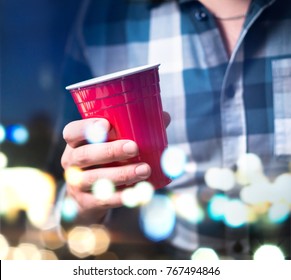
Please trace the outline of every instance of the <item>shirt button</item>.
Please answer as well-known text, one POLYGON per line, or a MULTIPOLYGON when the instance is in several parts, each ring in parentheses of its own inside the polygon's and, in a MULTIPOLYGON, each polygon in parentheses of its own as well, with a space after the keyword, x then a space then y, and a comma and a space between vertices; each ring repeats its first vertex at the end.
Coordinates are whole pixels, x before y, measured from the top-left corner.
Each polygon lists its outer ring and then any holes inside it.
POLYGON ((199 21, 202 21, 207 19, 207 15, 204 11, 198 10, 199 11, 195 11, 194 16, 195 14, 195 18, 199 21))

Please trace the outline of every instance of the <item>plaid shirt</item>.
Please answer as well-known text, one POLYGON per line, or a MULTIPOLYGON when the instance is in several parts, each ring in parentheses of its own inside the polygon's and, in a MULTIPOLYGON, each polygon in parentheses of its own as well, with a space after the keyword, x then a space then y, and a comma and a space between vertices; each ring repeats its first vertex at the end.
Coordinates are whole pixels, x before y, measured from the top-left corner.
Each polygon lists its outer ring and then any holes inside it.
MULTIPOLYGON (((85 1, 69 44, 69 58, 66 65, 65 85, 85 79, 132 67, 154 63, 161 63, 160 69, 161 91, 164 110, 170 113, 172 121, 167 130, 169 143, 183 149, 190 160, 197 164, 196 174, 186 173, 167 187, 172 192, 187 192, 194 193, 199 197, 203 192, 203 179, 205 171, 212 166, 233 168, 239 156, 245 153, 255 153, 263 160, 265 172, 272 177, 287 171, 291 152, 291 2, 284 0, 253 0, 246 18, 241 34, 233 52, 229 57, 214 18, 200 2, 195 0, 163 1, 130 0, 98 1, 85 1)), ((247 251, 249 242, 247 228, 236 230, 234 239, 231 232, 224 227, 209 234, 202 234, 203 226, 177 219, 175 233, 171 239, 172 245, 191 250, 202 244, 206 245, 212 242, 212 247, 219 247, 228 252, 232 250, 233 240, 241 239, 247 251), (215 241, 222 235, 227 242, 215 241)), ((72 112, 68 110, 68 115, 72 116, 72 112)), ((79 118, 78 114, 72 118, 79 118)))

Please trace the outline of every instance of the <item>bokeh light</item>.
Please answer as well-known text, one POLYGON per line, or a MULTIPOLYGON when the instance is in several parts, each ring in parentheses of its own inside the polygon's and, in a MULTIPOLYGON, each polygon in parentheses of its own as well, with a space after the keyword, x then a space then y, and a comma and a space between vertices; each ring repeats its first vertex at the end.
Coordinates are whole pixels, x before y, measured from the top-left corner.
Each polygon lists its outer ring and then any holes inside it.
POLYGON ((208 169, 205 175, 205 181, 208 187, 213 188, 211 189, 216 189, 224 191, 228 191, 232 189, 234 187, 235 183, 235 176, 232 170, 225 168, 212 168, 208 169))
POLYGON ((0 144, 4 142, 6 138, 6 133, 5 128, 1 123, 0 126, 0 144))
POLYGON ((263 165, 260 158, 256 155, 251 153, 248 153, 243 155, 238 159, 237 164, 237 182, 242 185, 247 185, 261 179, 263 172, 263 165))
POLYGON ((92 186, 92 192, 95 198, 101 200, 107 200, 111 198, 115 192, 115 187, 114 183, 110 180, 105 178, 100 178, 102 179, 98 179, 92 186))
POLYGON ((81 226, 77 226, 75 227, 69 231, 68 236, 68 243, 69 249, 71 253, 79 258, 84 258, 90 256, 93 251, 95 247, 96 242, 94 233, 87 227, 81 226))
POLYGON ((42 245, 47 248, 51 250, 56 250, 64 246, 66 242, 66 233, 64 229, 60 226, 59 227, 50 229, 51 230, 42 230, 40 233, 40 240, 42 245))
POLYGON ((58 260, 58 258, 56 254, 54 254, 56 253, 50 250, 43 250, 43 249, 38 252, 40 252, 41 260, 58 260))
POLYGON ((237 199, 230 199, 226 205, 225 206, 224 221, 227 226, 235 228, 240 227, 247 223, 248 219, 248 214, 247 207, 241 200, 237 199))
POLYGON ((139 198, 136 195, 135 189, 132 187, 128 188, 127 188, 123 190, 122 189, 121 196, 121 200, 123 205, 129 208, 133 208, 138 206, 139 202, 139 198))
POLYGON ((173 147, 169 147, 164 150, 164 151, 161 158, 161 165, 162 169, 166 176, 170 178, 177 178, 181 176, 185 171, 186 164, 187 162, 187 158, 185 153, 181 148, 173 147))
POLYGON ((198 248, 191 256, 191 260, 199 260, 214 261, 219 260, 219 258, 217 254, 213 249, 209 248, 198 248))
POLYGON ((108 249, 110 245, 111 240, 109 232, 104 226, 100 225, 91 225, 90 228, 95 237, 96 243, 95 241, 95 246, 92 251, 91 254, 97 256, 95 255, 100 255, 106 252, 108 249))
POLYGON ((249 204, 251 205, 258 204, 266 202, 270 202, 270 200, 272 196, 272 186, 270 182, 262 182, 260 183, 255 183, 245 187, 240 191, 240 197, 244 202, 249 204))
POLYGON ((6 259, 9 260, 27 260, 25 253, 20 249, 22 248, 14 247, 9 247, 9 251, 6 259))
POLYGON ((192 161, 193 162, 187 162, 184 169, 186 173, 192 174, 194 175, 196 173, 197 169, 197 163, 192 161))
POLYGON ((123 205, 129 208, 131 208, 139 206, 146 204, 150 202, 153 196, 154 192, 154 188, 152 184, 146 181, 142 181, 132 186, 134 187, 129 187, 122 190, 121 194, 121 198, 123 205))
POLYGON ((176 220, 175 210, 173 205, 169 197, 165 195, 159 194, 155 194, 152 199, 148 204, 141 206, 140 211, 140 216, 139 220, 140 222, 140 226, 145 236, 152 241, 157 242, 165 239, 169 237, 172 233, 174 229, 176 220))
POLYGON ((18 249, 20 249, 23 255, 25 260, 41 260, 41 254, 39 249, 35 244, 27 243, 21 243, 18 245, 18 249))
POLYGON ((6 259, 7 256, 9 252, 9 244, 5 236, 1 234, 0 235, 0 260, 6 259))
POLYGON ((81 169, 77 167, 72 166, 70 167, 69 167, 65 170, 64 177, 67 183, 73 186, 78 186, 82 181, 83 176, 82 171, 81 169))
POLYGON ((6 257, 7 260, 40 260, 42 259, 42 255, 40 250, 35 244, 29 243, 21 243, 16 247, 9 247, 9 249, 8 253, 6 257))
POLYGON ((100 225, 92 225, 91 227, 77 226, 72 229, 68 234, 68 243, 69 249, 71 253, 79 258, 83 258, 87 257, 91 255, 98 255, 102 254, 108 250, 110 243, 110 236, 108 230, 104 226, 100 225))
POLYGON ((275 180, 273 184, 273 191, 271 196, 272 202, 284 202, 290 205, 291 207, 291 173, 285 173, 280 175, 275 179, 275 180))
POLYGON ((8 219, 12 217, 15 219, 19 211, 22 210, 26 211, 27 217, 31 224, 40 229, 46 222, 48 218, 55 199, 56 185, 54 178, 46 173, 34 168, 24 167, 14 167, 12 168, 7 168, 0 170, 1 176, 0 185, 1 199, 0 212, 4 217, 8 219))
POLYGON ((7 167, 8 163, 8 159, 6 155, 2 152, 0 150, 0 169, 2 169, 6 167, 7 167))
POLYGON ((191 193, 181 193, 173 194, 171 197, 172 200, 176 211, 176 216, 181 217, 189 222, 193 224, 196 224, 202 221, 204 217, 204 213, 197 199, 195 191, 191 193))
POLYGON ((14 144, 21 145, 26 144, 29 139, 29 132, 27 128, 23 125, 19 124, 13 124, 15 125, 11 125, 7 126, 6 131, 6 136, 8 140, 14 143, 14 144))
POLYGON ((75 220, 78 214, 78 205, 76 201, 71 197, 65 197, 65 198, 62 204, 61 212, 61 216, 63 220, 67 222, 71 222, 75 220))
POLYGON ((136 197, 137 196, 139 201, 139 205, 141 205, 146 204, 150 202, 154 194, 154 188, 152 184, 148 182, 144 181, 137 183, 134 187, 136 197))
POLYGON ((108 133, 106 129, 101 123, 101 122, 96 121, 98 122, 91 123, 86 127, 85 132, 85 136, 86 140, 90 143, 102 143, 106 141, 107 139, 108 133))
POLYGON ((270 261, 281 261, 285 259, 285 257, 281 249, 277 246, 269 244, 267 244, 259 247, 255 252, 253 258, 254 260, 270 261))
POLYGON ((222 221, 224 218, 225 210, 226 206, 229 201, 229 199, 226 195, 222 194, 216 194, 209 200, 208 205, 208 214, 211 219, 217 221, 222 221))
POLYGON ((285 203, 274 203, 274 204, 270 206, 268 213, 268 217, 271 222, 276 223, 281 223, 288 219, 290 212, 290 210, 287 204, 285 203))

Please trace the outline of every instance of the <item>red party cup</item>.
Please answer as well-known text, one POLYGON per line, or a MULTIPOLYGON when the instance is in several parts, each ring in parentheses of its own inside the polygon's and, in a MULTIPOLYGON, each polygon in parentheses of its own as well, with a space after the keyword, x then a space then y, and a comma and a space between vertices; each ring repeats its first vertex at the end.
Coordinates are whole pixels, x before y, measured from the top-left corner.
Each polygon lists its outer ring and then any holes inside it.
POLYGON ((151 167, 152 172, 147 181, 151 183, 156 190, 169 184, 171 180, 163 173, 160 163, 161 156, 167 145, 167 137, 163 119, 163 112, 160 94, 159 77, 158 69, 160 64, 155 65, 147 65, 118 72, 95 78, 71 85, 65 88, 71 93, 78 110, 83 118, 106 118, 110 123, 112 128, 109 134, 108 142, 119 139, 129 139, 135 141, 139 148, 139 155, 136 157, 127 161, 117 162, 110 164, 110 166, 118 166, 129 163, 144 162, 148 163, 151 167))

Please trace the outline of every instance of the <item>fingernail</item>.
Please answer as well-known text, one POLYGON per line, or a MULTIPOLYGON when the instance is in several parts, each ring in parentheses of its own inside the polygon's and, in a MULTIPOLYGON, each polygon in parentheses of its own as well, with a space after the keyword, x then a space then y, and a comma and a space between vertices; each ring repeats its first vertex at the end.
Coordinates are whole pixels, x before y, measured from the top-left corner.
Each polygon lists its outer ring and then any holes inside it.
POLYGON ((123 145, 123 150, 126 154, 130 156, 134 156, 137 155, 138 149, 137 144, 135 142, 131 141, 128 142, 123 145))
POLYGON ((135 169, 135 172, 137 176, 144 178, 145 178, 149 177, 150 173, 150 171, 151 171, 149 166, 146 164, 142 164, 138 165, 135 169))

